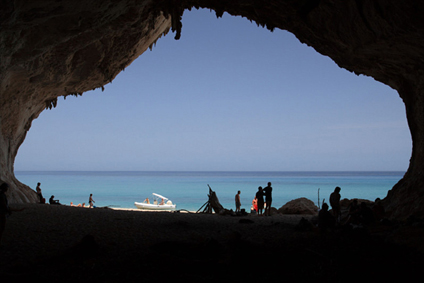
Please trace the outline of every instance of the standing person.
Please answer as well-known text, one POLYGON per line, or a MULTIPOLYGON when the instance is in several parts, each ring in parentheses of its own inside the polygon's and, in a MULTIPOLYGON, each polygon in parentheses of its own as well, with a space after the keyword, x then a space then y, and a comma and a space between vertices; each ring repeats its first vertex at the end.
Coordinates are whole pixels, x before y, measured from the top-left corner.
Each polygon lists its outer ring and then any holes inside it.
POLYGON ((260 185, 258 188, 258 192, 256 193, 257 205, 257 209, 258 215, 262 215, 263 210, 264 206, 264 202, 263 195, 264 197, 263 189, 260 185))
POLYGON ((92 197, 92 194, 90 194, 89 201, 89 208, 93 208, 93 203, 95 202, 92 197))
POLYGON ((265 210, 265 214, 266 216, 270 216, 271 215, 270 208, 271 210, 272 198, 272 191, 271 182, 268 182, 268 186, 263 189, 265 196, 265 201, 266 205, 265 210))
POLYGON ((39 182, 37 183, 36 192, 39 199, 39 203, 44 203, 43 200, 42 192, 40 187, 41 183, 39 182))
POLYGON ((341 196, 340 194, 341 188, 337 186, 334 191, 330 196, 330 204, 332 208, 332 211, 337 223, 339 223, 341 219, 341 211, 340 202, 341 196))
POLYGON ((235 195, 235 204, 236 208, 235 212, 240 212, 241 203, 240 198, 241 191, 237 191, 239 192, 235 195))
POLYGON ((252 205, 253 209, 257 214, 258 210, 258 201, 256 195, 255 196, 253 200, 252 201, 252 205))
POLYGON ((6 223, 6 218, 11 212, 11 211, 8 205, 8 201, 5 193, 6 193, 9 187, 7 183, 4 183, 0 185, 0 245, 3 233, 5 229, 6 223))

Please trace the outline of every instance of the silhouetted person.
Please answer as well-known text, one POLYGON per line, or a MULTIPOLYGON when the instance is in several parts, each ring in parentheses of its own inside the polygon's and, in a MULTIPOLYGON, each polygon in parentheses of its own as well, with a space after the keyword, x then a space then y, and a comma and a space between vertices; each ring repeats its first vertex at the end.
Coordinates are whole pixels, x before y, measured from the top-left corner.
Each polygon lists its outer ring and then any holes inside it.
POLYGON ((263 191, 265 195, 265 201, 266 205, 265 210, 265 214, 266 216, 270 216, 271 215, 270 210, 271 212, 272 196, 272 191, 271 182, 268 182, 267 187, 264 188, 263 191))
POLYGON ((40 187, 41 183, 37 183, 36 192, 39 199, 39 203, 45 203, 45 200, 44 202, 42 192, 40 187))
POLYGON ((340 201, 341 197, 340 193, 341 189, 340 187, 336 187, 333 193, 331 193, 329 201, 332 208, 333 216, 335 217, 336 221, 336 222, 340 222, 341 216, 341 212, 340 201))
POLYGON ((262 215, 264 206, 264 195, 263 190, 261 186, 258 187, 258 192, 256 193, 257 203, 258 211, 258 215, 262 215))
POLYGON ((236 208, 235 212, 240 212, 241 204, 240 197, 241 191, 237 191, 239 192, 235 195, 235 204, 236 208))
POLYGON ((321 232, 322 231, 323 232, 327 230, 335 227, 335 220, 334 216, 328 211, 329 206, 325 202, 322 206, 322 208, 319 212, 318 219, 318 226, 321 232))
POLYGON ((92 197, 92 194, 90 194, 89 201, 89 208, 93 208, 93 203, 95 202, 92 197))
POLYGON ((52 195, 49 199, 49 204, 54 205, 60 205, 59 200, 54 200, 54 195, 52 195))
POLYGON ((7 216, 10 215, 11 211, 9 207, 7 198, 6 193, 9 187, 7 183, 4 183, 0 185, 0 246, 3 233, 5 229, 7 216))

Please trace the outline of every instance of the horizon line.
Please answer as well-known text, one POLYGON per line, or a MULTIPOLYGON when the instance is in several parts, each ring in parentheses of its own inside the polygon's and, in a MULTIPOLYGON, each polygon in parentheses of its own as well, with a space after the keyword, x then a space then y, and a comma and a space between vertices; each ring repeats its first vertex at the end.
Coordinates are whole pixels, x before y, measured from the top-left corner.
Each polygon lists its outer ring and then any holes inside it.
POLYGON ((276 172, 274 173, 283 172, 314 172, 318 173, 323 172, 340 172, 338 173, 347 172, 402 172, 406 173, 406 170, 16 170, 13 172, 73 172, 265 172, 276 172))

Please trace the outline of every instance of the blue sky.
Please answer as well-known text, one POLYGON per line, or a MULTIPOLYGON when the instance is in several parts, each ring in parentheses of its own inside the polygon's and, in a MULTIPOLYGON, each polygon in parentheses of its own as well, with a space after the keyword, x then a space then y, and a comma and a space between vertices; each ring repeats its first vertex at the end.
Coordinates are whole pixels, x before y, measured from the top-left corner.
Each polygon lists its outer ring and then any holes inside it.
POLYGON ((300 43, 291 33, 279 30, 271 32, 241 17, 232 17, 226 14, 219 20, 210 10, 193 10, 184 12, 182 38, 177 41, 172 33, 159 39, 152 51, 148 50, 117 76, 113 82, 105 86, 105 91, 97 90, 84 93, 82 97, 59 98, 56 109, 45 111, 34 121, 25 141, 19 150, 15 164, 15 170, 121 170, 288 171, 365 170, 406 170, 409 164, 412 143, 407 125, 404 106, 396 91, 368 77, 356 75, 338 67, 332 60, 319 54, 312 48, 300 43))

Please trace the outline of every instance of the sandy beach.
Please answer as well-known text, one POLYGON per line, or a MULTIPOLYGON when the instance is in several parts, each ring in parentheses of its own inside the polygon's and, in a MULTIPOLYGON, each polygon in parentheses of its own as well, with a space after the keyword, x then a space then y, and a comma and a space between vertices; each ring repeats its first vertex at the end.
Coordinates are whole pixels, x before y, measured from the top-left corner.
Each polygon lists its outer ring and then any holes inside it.
POLYGON ((408 277, 418 273, 424 261, 422 243, 423 225, 379 225, 370 229, 344 229, 323 233, 309 225, 313 216, 289 215, 274 215, 269 217, 247 216, 240 217, 186 213, 150 212, 131 210, 99 208, 92 209, 75 207, 33 204, 20 204, 12 207, 24 210, 14 212, 8 219, 0 251, 0 278, 19 280, 39 278, 51 282, 83 281, 110 282, 124 281, 131 282, 149 280, 191 282, 231 282, 245 280, 281 282, 281 278, 299 281, 322 280, 333 282, 348 282, 352 272, 375 280, 400 276, 408 277), (300 225, 302 217, 308 220, 306 225, 300 225))

